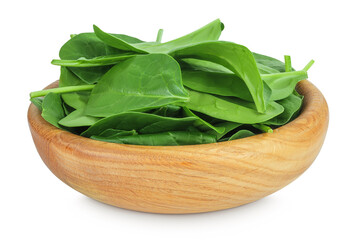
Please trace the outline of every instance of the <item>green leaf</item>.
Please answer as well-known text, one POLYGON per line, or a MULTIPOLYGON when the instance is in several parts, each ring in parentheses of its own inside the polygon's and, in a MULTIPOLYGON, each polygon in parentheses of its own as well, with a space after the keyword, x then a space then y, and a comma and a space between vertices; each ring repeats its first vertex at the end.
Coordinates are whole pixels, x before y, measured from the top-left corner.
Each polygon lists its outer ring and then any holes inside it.
POLYGON ((265 113, 259 113, 253 103, 247 102, 236 98, 215 96, 210 94, 202 93, 188 89, 190 96, 190 101, 183 103, 178 103, 179 106, 187 107, 192 110, 200 112, 216 118, 221 119, 228 121, 246 124, 251 124, 256 123, 263 122, 276 116, 280 114, 284 111, 284 108, 280 105, 274 102, 270 102, 267 107, 269 107, 265 113))
MULTIPOLYGON (((177 48, 183 47, 188 45, 202 42, 207 41, 218 40, 224 27, 224 26, 219 19, 217 19, 197 30, 191 33, 184 36, 162 44, 148 46, 143 48, 145 50, 152 53, 168 53, 173 50, 177 48)), ((137 44, 140 45, 142 44, 137 44)))
POLYGON ((61 119, 65 117, 65 114, 63 108, 63 103, 60 94, 52 93, 48 93, 44 98, 42 106, 42 117, 48 122, 54 126, 60 128, 62 128, 58 123, 61 119))
POLYGON ((98 135, 101 137, 113 137, 124 136, 137 135, 138 133, 134 130, 124 131, 126 130, 112 129, 107 129, 98 135))
POLYGON ((222 133, 218 133, 213 130, 210 130, 206 132, 210 134, 216 135, 217 140, 221 139, 221 138, 231 131, 242 125, 241 123, 229 122, 221 122, 213 125, 217 128, 224 128, 224 131, 222 133))
POLYGON ((215 127, 198 116, 189 109, 187 107, 183 107, 183 108, 185 115, 185 116, 192 117, 198 118, 197 119, 195 123, 195 126, 203 131, 210 130, 214 130, 215 132, 220 134, 224 132, 225 130, 225 128, 219 127, 215 127))
POLYGON ((93 89, 87 106, 85 112, 88 115, 99 117, 106 117, 111 115, 134 110, 142 110, 151 109, 182 101, 188 100, 188 94, 182 84, 181 73, 179 65, 174 59, 167 55, 163 54, 149 54, 147 55, 139 55, 135 57, 119 63, 103 76, 100 82, 93 89))
POLYGON ((280 72, 285 72, 285 63, 281 61, 271 57, 264 55, 256 53, 253 52, 254 57, 257 64, 260 64, 269 68, 275 69, 276 70, 280 72))
POLYGON ((90 138, 97 140, 116 143, 129 144, 139 145, 158 146, 168 146, 187 145, 202 144, 209 143, 213 143, 217 141, 214 135, 199 132, 181 131, 168 131, 170 132, 165 132, 153 134, 134 135, 126 136, 115 136, 109 137, 93 136, 90 138))
POLYGON ((30 101, 41 111, 42 111, 43 97, 38 97, 34 98, 31 98, 30 101))
POLYGON ((192 58, 181 58, 183 59, 179 59, 179 63, 181 66, 182 70, 197 70, 205 72, 225 73, 232 74, 233 74, 233 72, 227 68, 219 64, 212 62, 204 60, 192 58))
POLYGON ((249 130, 243 129, 241 130, 240 130, 234 134, 228 139, 229 141, 237 139, 239 139, 247 137, 254 136, 255 134, 249 130))
POLYGON ((301 108, 302 102, 302 97, 296 96, 295 94, 291 94, 291 95, 284 99, 277 101, 284 109, 284 112, 277 116, 271 119, 264 122, 264 124, 271 125, 283 125, 289 122, 293 115, 301 108))
POLYGON ((262 78, 268 85, 271 88, 272 92, 270 99, 271 100, 278 100, 283 99, 289 96, 294 90, 297 83, 302 80, 307 79, 308 76, 306 71, 294 71, 292 72, 288 72, 269 74, 261 75, 262 78))
MULTIPOLYGON (((76 92, 66 93, 61 94, 61 96, 64 102, 71 107, 75 109, 77 109, 84 108, 86 104, 88 101, 90 95, 90 91, 84 91, 80 92, 76 92)), ((83 81, 73 73, 66 67, 61 67, 60 77, 59 82, 59 87, 78 86, 80 85, 87 84, 83 81)))
POLYGON ((257 63, 257 66, 259 70, 260 74, 264 74, 279 73, 279 71, 270 67, 267 66, 260 63, 257 63))
POLYGON ((247 86, 255 103, 257 111, 261 112, 265 112, 266 106, 264 95, 264 86, 253 55, 246 47, 234 43, 221 41, 208 41, 210 42, 205 42, 188 46, 183 48, 177 49, 169 53, 171 55, 177 59, 188 58, 195 58, 213 62, 221 65, 227 68, 236 74, 239 78, 243 80, 247 86))
POLYGON ((176 48, 182 47, 190 44, 197 43, 205 41, 214 40, 218 40, 222 31, 224 27, 222 23, 218 19, 191 33, 177 39, 164 43, 155 42, 147 43, 138 43, 132 44, 123 39, 117 37, 113 34, 106 33, 96 26, 94 24, 94 31, 97 36, 108 45, 123 51, 127 51, 139 53, 167 53, 172 50, 176 48))
POLYGON ((58 123, 63 126, 68 127, 75 127, 90 126, 94 124, 102 118, 99 118, 85 115, 84 110, 84 108, 79 108, 72 112, 68 115, 60 120, 58 123))
POLYGON ((70 113, 74 111, 74 107, 73 109, 72 107, 68 105, 63 101, 63 106, 64 112, 66 116, 70 114, 70 113))
POLYGON ((249 101, 253 100, 251 95, 244 81, 234 74, 232 73, 209 72, 192 70, 183 70, 182 72, 183 84, 187 87, 196 91, 224 96, 230 96, 237 97, 244 100, 249 101))
POLYGON ((98 38, 108 45, 117 49, 119 49, 123 51, 127 51, 141 53, 148 53, 145 51, 135 47, 130 43, 129 43, 121 38, 116 36, 117 35, 107 33, 103 31, 98 27, 95 25, 93 25, 94 32, 98 38))
MULTIPOLYGON (((102 57, 110 55, 116 55, 121 54, 124 52, 108 45, 102 41, 93 33, 81 33, 73 37, 62 46, 60 50, 59 55, 62 60, 76 60, 80 58, 90 59, 98 57, 102 57)), ((90 84, 95 83, 112 67, 110 66, 103 66, 99 67, 77 68, 73 67, 69 69, 83 81, 90 84)), ((126 35, 117 34, 116 37, 120 38, 126 41, 134 43, 139 43, 143 41, 126 35)))
POLYGON ((135 130, 139 133, 145 134, 152 133, 156 133, 168 131, 178 131, 187 130, 190 126, 194 126, 194 122, 198 120, 194 117, 176 118, 169 117, 165 117, 147 113, 133 112, 128 112, 114 115, 101 119, 84 132, 83 131, 82 136, 89 137, 93 135, 98 135, 107 129, 115 129, 128 131, 135 130))
POLYGON ((169 117, 180 117, 182 110, 183 109, 179 106, 173 105, 168 105, 161 107, 157 109, 150 113, 155 114, 160 116, 169 117))

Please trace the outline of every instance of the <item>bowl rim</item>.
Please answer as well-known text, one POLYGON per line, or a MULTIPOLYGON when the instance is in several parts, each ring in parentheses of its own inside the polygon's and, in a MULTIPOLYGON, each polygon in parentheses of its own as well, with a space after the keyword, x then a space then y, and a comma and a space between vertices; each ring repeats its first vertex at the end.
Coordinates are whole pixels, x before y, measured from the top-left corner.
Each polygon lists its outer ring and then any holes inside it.
MULTIPOLYGON (((300 114, 296 118, 284 125, 273 130, 273 133, 262 133, 252 136, 235 140, 212 143, 189 145, 165 146, 154 146, 142 145, 126 144, 114 143, 96 140, 78 135, 58 128, 52 125, 42 118, 40 110, 32 103, 30 103, 27 114, 29 126, 31 131, 37 131, 40 129, 48 133, 48 137, 53 137, 58 134, 61 134, 62 140, 72 145, 77 145, 79 141, 84 144, 84 140, 88 147, 96 146, 100 143, 104 146, 112 148, 120 147, 124 147, 152 149, 164 149, 175 150, 181 148, 200 148, 203 146, 231 146, 235 144, 237 145, 249 140, 254 141, 260 141, 264 140, 264 137, 270 135, 276 138, 279 134, 283 134, 292 128, 301 126, 302 131, 304 131, 304 127, 310 130, 311 126, 306 126, 308 119, 318 115, 320 110, 325 107, 327 113, 328 111, 328 107, 325 99, 321 92, 317 88, 317 87, 307 80, 302 80, 297 84, 296 89, 300 94, 304 96, 300 114)), ((43 89, 57 88, 59 80, 57 80, 43 89)))

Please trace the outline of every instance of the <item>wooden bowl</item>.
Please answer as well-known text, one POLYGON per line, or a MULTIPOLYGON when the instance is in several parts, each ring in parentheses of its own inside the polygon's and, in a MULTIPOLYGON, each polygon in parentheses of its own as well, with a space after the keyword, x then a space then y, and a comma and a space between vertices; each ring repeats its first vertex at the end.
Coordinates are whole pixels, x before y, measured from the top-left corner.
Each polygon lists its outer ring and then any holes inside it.
MULTIPOLYGON (((71 187, 89 197, 105 203, 123 208, 146 212, 161 213, 193 213, 213 211, 235 207, 260 199, 284 187, 304 172, 312 163, 319 152, 324 140, 328 125, 328 109, 326 101, 320 91, 308 81, 304 80, 298 84, 297 89, 304 97, 303 110, 299 117, 288 124, 277 129, 272 133, 261 134, 242 139, 225 142, 199 145, 183 146, 146 146, 130 145, 102 142, 79 136, 59 129, 49 124, 41 117, 40 112, 32 103, 29 108, 28 120, 32 136, 37 149, 45 164, 58 178, 71 187)), ((56 82, 48 87, 57 87, 56 82)))

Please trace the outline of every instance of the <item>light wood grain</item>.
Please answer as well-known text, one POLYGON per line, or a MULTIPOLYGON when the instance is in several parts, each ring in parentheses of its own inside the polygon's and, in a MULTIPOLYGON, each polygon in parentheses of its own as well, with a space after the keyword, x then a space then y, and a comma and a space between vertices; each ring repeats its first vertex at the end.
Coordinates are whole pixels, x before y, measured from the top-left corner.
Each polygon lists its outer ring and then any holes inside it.
MULTIPOLYGON (((328 107, 322 94, 310 81, 304 80, 298 84, 297 88, 299 92, 305 96, 303 110, 298 118, 286 125, 277 129, 272 133, 262 134, 242 139, 227 142, 188 146, 158 146, 154 147, 117 144, 97 141, 75 135, 52 126, 41 117, 40 111, 31 103, 28 113, 28 121, 35 145, 42 159, 49 169, 60 179, 71 187, 88 196, 102 202, 123 208, 141 211, 159 213, 194 213, 211 211, 230 208, 255 201, 268 195, 284 187, 304 172, 312 163, 318 154, 325 138, 328 125, 328 107)), ((54 82, 50 87, 56 87, 58 82, 54 82)))

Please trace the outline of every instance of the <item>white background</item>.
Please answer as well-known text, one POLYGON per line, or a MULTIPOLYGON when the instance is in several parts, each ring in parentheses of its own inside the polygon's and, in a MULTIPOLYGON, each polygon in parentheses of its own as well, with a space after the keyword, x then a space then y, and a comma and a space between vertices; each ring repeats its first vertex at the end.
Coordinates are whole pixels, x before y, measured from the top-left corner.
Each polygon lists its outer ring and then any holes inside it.
POLYGON ((155 1, 105 1, 2 1, 0 8, 1 29, 0 50, 1 157, 0 162, 0 239, 278 239, 360 239, 359 227, 360 201, 359 112, 360 65, 359 8, 356 1, 345 0, 339 1, 210 1, 155 1), (298 179, 283 189, 257 202, 229 210, 201 214, 181 215, 164 215, 143 213, 125 210, 103 204, 88 198, 65 185, 48 170, 39 157, 33 144, 27 124, 26 116, 30 91, 39 90, 59 77, 59 68, 50 64, 51 59, 58 58, 58 51, 62 44, 69 39, 69 34, 91 31, 93 23, 109 32, 124 33, 148 41, 155 40, 158 28, 165 28, 163 40, 171 40, 196 29, 219 17, 226 26, 221 38, 247 46, 250 50, 282 59, 284 54, 291 55, 294 68, 302 68, 311 58, 316 61, 309 73, 309 79, 325 94, 330 110, 330 124, 327 137, 319 156, 311 167, 298 179))

